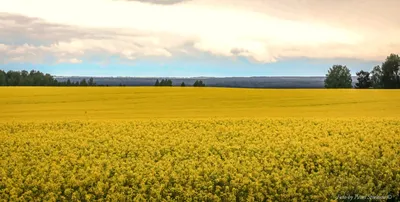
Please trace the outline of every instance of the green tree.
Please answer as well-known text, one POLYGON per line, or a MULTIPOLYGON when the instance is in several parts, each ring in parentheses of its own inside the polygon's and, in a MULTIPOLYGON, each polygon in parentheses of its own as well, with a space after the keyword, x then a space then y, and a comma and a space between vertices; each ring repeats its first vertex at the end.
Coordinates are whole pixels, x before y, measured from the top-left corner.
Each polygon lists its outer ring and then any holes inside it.
POLYGON ((155 86, 160 86, 160 83, 158 79, 157 79, 155 83, 155 86))
POLYGON ((195 87, 204 87, 205 85, 202 80, 196 80, 194 84, 192 85, 195 87))
POLYGON ((172 86, 172 80, 168 79, 166 83, 166 86, 172 86))
POLYGON ((70 79, 67 79, 66 84, 66 86, 71 86, 71 83, 70 79))
POLYGON ((164 79, 162 79, 160 83, 160 86, 165 86, 165 82, 166 83, 164 79))
POLYGON ((370 73, 362 70, 361 71, 356 73, 356 75, 359 77, 357 78, 358 82, 354 85, 356 85, 356 88, 362 88, 360 89, 370 88, 371 86, 370 73))
POLYGON ((385 61, 382 65, 382 83, 384 88, 388 88, 391 89, 396 88, 400 88, 400 76, 399 72, 400 64, 400 59, 399 55, 395 54, 391 54, 391 55, 387 57, 385 61))
POLYGON ((383 88, 383 84, 382 79, 383 75, 381 67, 378 65, 376 66, 375 66, 371 72, 371 84, 373 88, 383 88))
MULTIPOLYGON (((172 86, 172 81, 169 79, 162 79, 160 83, 159 82, 159 86, 172 86)), ((157 80, 156 83, 157 85, 157 80)))
POLYGON ((97 84, 93 81, 95 80, 91 77, 88 81, 88 85, 90 86, 94 86, 97 84))
POLYGON ((183 87, 185 87, 186 86, 184 82, 182 82, 180 86, 183 87))
POLYGON ((206 86, 205 85, 205 82, 204 84, 202 80, 199 81, 199 86, 202 87, 206 86))
POLYGON ((6 86, 7 84, 7 77, 6 73, 2 70, 0 70, 0 86, 6 86))
POLYGON ((82 79, 79 85, 82 86, 87 86, 87 84, 86 79, 82 79))
POLYGON ((9 86, 18 86, 20 83, 20 79, 21 77, 19 72, 10 70, 6 73, 7 77, 7 82, 9 86))
POLYGON ((66 81, 60 82, 57 80, 56 81, 58 86, 66 86, 66 81))
POLYGON ((45 83, 44 74, 39 71, 31 70, 29 74, 29 75, 31 79, 31 85, 36 86, 41 86, 45 85, 45 83))
POLYGON ((50 74, 46 74, 45 73, 44 78, 43 86, 51 86, 55 85, 54 79, 50 74))
POLYGON ((325 88, 352 88, 352 80, 350 71, 346 66, 338 65, 333 65, 332 68, 329 69, 327 74, 326 75, 326 79, 324 80, 325 86, 325 88))
POLYGON ((25 70, 23 70, 20 72, 21 78, 20 76, 20 81, 19 85, 23 86, 27 86, 31 85, 29 79, 29 72, 25 70))

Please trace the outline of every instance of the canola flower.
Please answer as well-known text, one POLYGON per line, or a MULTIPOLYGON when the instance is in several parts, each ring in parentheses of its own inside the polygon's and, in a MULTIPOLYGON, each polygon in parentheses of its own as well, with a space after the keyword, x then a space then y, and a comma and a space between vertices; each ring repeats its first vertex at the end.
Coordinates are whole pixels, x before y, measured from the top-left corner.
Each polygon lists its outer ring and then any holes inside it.
POLYGON ((198 119, 221 118, 239 118, 304 117, 313 118, 317 117, 324 118, 329 117, 333 118, 342 117, 385 117, 396 118, 400 117, 400 90, 369 90, 349 89, 345 90, 331 89, 251 89, 176 87, 87 87, 0 87, 0 121, 43 121, 66 120, 121 120, 144 119, 198 119))
POLYGON ((331 119, 311 118, 307 119, 295 118, 248 118, 250 119, 168 120, 94 121, 86 121, 4 122, 0 123, 0 201, 324 201, 335 200, 338 195, 368 195, 383 196, 400 191, 400 118, 353 118, 331 119))

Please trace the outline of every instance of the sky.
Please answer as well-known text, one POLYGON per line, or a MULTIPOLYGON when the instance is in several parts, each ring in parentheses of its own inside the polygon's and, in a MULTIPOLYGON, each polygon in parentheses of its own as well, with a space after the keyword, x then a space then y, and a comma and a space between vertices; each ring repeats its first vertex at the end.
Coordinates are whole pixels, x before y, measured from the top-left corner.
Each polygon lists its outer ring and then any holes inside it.
POLYGON ((390 53, 400 54, 400 1, 395 0, 217 0, 35 0, 0 0, 0 69, 7 70, 33 69, 59 76, 121 76, 156 77, 169 76, 173 77, 210 76, 323 76, 332 65, 339 64, 349 67, 353 75, 360 70, 372 70, 373 66, 381 64, 390 53))

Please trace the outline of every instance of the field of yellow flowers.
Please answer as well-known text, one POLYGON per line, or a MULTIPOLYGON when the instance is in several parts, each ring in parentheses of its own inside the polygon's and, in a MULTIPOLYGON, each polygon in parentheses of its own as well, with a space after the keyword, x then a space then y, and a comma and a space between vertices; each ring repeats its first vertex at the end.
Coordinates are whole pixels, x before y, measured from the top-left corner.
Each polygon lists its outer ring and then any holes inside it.
POLYGON ((228 88, 158 87, 67 87, 0 87, 0 121, 8 121, 13 120, 17 121, 80 120, 121 120, 144 119, 174 119, 243 118, 290 117, 335 117, 400 117, 400 90, 356 90, 294 89, 240 89, 228 88))
POLYGON ((391 90, 271 90, 249 89, 197 88, 49 88, 9 87, 0 89, 0 201, 325 201, 341 199, 350 196, 369 199, 396 198, 400 191, 400 91, 391 90))

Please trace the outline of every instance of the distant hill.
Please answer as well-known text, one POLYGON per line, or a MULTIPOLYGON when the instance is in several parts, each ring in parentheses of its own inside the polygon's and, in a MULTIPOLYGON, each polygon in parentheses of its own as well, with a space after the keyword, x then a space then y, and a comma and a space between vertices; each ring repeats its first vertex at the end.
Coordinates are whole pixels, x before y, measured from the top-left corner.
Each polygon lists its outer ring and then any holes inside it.
MULTIPOLYGON (((228 87, 251 88, 324 88, 324 81, 325 77, 222 77, 224 78, 209 77, 178 78, 169 77, 167 78, 173 81, 173 86, 179 86, 183 81, 188 86, 193 85, 195 81, 200 79, 205 82, 206 86, 217 87, 228 87)), ((95 82, 99 85, 119 86, 120 84, 128 86, 154 86, 156 80, 166 79, 167 77, 156 77, 152 78, 134 77, 93 77, 95 82)), ((88 79, 91 77, 60 77, 54 76, 59 81, 65 81, 69 79, 74 82, 79 81, 83 79, 88 79)), ((353 87, 356 81, 356 77, 353 77, 353 87)))

